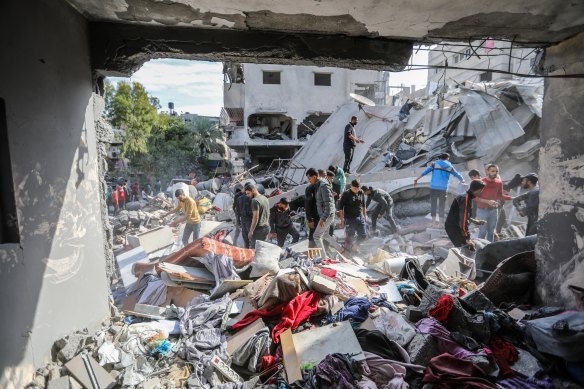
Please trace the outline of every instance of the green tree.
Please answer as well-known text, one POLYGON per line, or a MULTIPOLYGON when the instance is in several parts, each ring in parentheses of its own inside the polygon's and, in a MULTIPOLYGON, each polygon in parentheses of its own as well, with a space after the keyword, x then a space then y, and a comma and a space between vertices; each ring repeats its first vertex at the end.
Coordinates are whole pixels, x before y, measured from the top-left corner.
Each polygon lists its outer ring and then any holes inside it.
POLYGON ((159 123, 158 113, 157 110, 160 106, 158 99, 149 96, 144 87, 144 86, 134 81, 131 85, 126 82, 120 82, 115 89, 110 83, 106 83, 106 116, 114 127, 117 127, 123 130, 123 139, 122 154, 132 159, 148 151, 148 141, 152 132, 159 123))

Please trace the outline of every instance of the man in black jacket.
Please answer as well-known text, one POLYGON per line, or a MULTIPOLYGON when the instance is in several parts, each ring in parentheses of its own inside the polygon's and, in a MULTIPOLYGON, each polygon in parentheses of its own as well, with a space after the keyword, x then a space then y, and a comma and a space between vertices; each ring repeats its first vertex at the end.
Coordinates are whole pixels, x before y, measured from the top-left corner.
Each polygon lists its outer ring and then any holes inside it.
POLYGON ((270 211, 270 233, 269 238, 277 237, 278 246, 283 247, 288 233, 293 237, 292 243, 298 242, 299 238, 299 234, 295 228, 291 219, 288 199, 282 198, 279 202, 272 207, 270 211))
POLYGON ((310 248, 317 248, 316 244, 314 240, 314 233, 317 225, 318 225, 320 218, 317 211, 316 202, 316 185, 311 184, 306 188, 305 195, 305 205, 306 219, 308 226, 309 230, 309 234, 308 239, 309 239, 308 246, 310 248))
POLYGON ((241 217, 240 212, 238 206, 238 201, 239 197, 244 196, 241 186, 237 187, 236 186, 233 204, 233 210, 235 214, 235 227, 236 227, 234 235, 234 242, 233 240, 234 245, 237 245, 237 243, 241 230, 242 223, 241 222, 241 217))
POLYGON ((250 248, 250 241, 248 235, 251 225, 253 217, 252 206, 252 200, 242 191, 243 195, 239 196, 236 201, 237 213, 238 214, 241 231, 245 246, 245 248, 250 248))
POLYGON ((339 208, 341 221, 341 225, 346 228, 345 245, 345 249, 352 250, 354 237, 355 233, 357 233, 357 241, 358 243, 366 239, 366 214, 365 197, 358 180, 353 180, 349 189, 343 192, 339 201, 339 208))
POLYGON ((375 189, 372 187, 363 186, 362 189, 367 197, 366 207, 369 207, 372 200, 378 204, 373 211, 371 218, 372 223, 371 228, 373 232, 376 231, 377 218, 383 214, 390 225, 391 233, 397 233, 399 229, 393 214, 393 199, 388 193, 380 189, 375 189))
POLYGON ((483 220, 477 220, 472 217, 472 204, 476 196, 481 194, 486 185, 483 181, 477 180, 473 180, 470 184, 470 188, 463 194, 459 195, 454 199, 445 222, 445 229, 449 238, 456 247, 466 246, 474 250, 474 242, 470 239, 469 222, 480 225, 487 223, 483 220))

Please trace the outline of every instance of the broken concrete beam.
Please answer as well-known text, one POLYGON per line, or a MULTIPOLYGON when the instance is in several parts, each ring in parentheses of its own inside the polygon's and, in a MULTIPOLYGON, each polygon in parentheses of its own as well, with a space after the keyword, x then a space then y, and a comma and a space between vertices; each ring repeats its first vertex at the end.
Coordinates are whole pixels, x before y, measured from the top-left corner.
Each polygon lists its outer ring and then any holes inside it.
POLYGON ((429 334, 425 334, 417 333, 407 346, 407 351, 411 359, 411 363, 423 366, 427 366, 431 359, 439 354, 438 345, 436 340, 433 336, 429 334))
POLYGON ((141 246, 148 254, 174 244, 173 234, 171 228, 167 226, 150 229, 149 231, 133 235, 127 235, 127 243, 133 247, 137 247, 141 246))

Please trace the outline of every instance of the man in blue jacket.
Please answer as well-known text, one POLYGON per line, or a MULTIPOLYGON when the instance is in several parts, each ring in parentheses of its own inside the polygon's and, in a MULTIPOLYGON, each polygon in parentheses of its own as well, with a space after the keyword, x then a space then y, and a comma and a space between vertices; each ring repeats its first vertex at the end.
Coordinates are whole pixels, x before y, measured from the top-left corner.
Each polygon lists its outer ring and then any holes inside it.
POLYGON ((450 156, 448 153, 444 153, 439 156, 439 159, 435 161, 423 171, 421 175, 414 180, 414 187, 419 180, 427 174, 432 173, 430 184, 430 189, 431 211, 432 221, 435 225, 440 218, 444 218, 445 210, 445 204, 447 191, 450 175, 452 175, 459 179, 462 184, 465 185, 464 179, 459 172, 457 172, 449 161, 450 156), (438 215, 441 217, 437 217, 437 204, 438 206, 438 215))

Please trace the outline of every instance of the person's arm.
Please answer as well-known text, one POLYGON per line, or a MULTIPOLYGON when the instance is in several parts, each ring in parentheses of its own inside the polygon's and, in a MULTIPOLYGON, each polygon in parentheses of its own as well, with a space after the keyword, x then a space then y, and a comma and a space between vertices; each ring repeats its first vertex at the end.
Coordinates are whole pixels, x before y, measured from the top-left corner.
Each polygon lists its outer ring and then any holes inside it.
POLYGON ((258 209, 255 203, 251 203, 253 204, 252 206, 254 207, 252 211, 252 220, 248 236, 251 240, 251 236, 252 237, 258 222, 259 218, 259 207, 258 209))
POLYGON ((346 178, 344 172, 344 170, 342 174, 340 174, 340 192, 343 193, 346 189, 346 178))
POLYGON ((459 179, 459 180, 463 185, 466 184, 466 183, 463 176, 453 167, 451 167, 451 169, 450 174, 455 176, 455 177, 459 179))
MULTIPOLYGON (((365 206, 363 206, 362 212, 363 214, 365 224, 366 222, 367 224, 367 207, 365 206)), ((363 200, 363 204, 365 204, 365 200, 364 196, 365 198, 364 194, 362 200, 363 200)))
POLYGON ((417 180, 418 181, 423 177, 429 173, 433 170, 433 165, 429 166, 415 179, 414 178, 414 183, 417 184, 417 180))
POLYGON ((344 209, 346 201, 346 196, 345 192, 343 192, 338 203, 338 207, 340 222, 341 220, 341 226, 344 226, 345 222, 344 213, 344 209))
POLYGON ((177 213, 180 209, 181 208, 180 206, 180 202, 179 200, 179 204, 173 209, 162 216, 163 218, 169 216, 171 214, 177 213))
POLYGON ((379 195, 375 197, 377 197, 376 200, 378 203, 382 208, 380 209, 384 209, 389 205, 385 197, 379 194, 377 194, 379 195))
POLYGON ((325 184, 321 184, 318 189, 319 192, 323 199, 324 205, 323 213, 324 215, 320 220, 320 225, 323 226, 329 218, 333 215, 334 211, 331 207, 332 198, 333 198, 331 190, 329 186, 325 184))
POLYGON ((276 211, 273 207, 270 212, 269 222, 270 226, 270 231, 271 233, 275 233, 276 231, 276 211))

